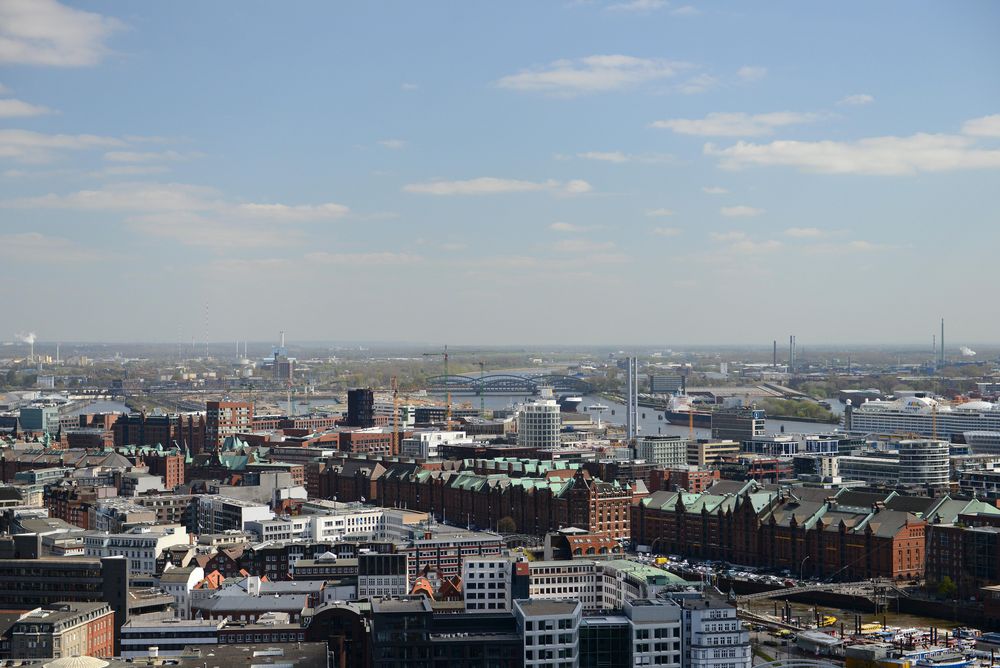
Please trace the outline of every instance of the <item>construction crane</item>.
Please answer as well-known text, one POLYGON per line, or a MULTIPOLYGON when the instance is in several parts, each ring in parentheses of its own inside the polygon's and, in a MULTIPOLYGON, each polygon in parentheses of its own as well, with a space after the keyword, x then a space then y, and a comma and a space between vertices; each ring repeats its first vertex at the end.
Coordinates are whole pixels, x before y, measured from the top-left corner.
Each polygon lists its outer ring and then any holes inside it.
MULTIPOLYGON (((424 356, 433 357, 443 357, 445 383, 448 384, 449 372, 449 359, 448 346, 445 344, 443 352, 427 353, 423 353, 424 356)), ((446 396, 446 430, 450 432, 451 428, 452 399, 449 387, 446 396)))
POLYGON ((399 421, 398 383, 397 375, 391 376, 391 386, 393 402, 393 420, 392 443, 392 456, 398 456, 400 450, 398 425, 399 421))

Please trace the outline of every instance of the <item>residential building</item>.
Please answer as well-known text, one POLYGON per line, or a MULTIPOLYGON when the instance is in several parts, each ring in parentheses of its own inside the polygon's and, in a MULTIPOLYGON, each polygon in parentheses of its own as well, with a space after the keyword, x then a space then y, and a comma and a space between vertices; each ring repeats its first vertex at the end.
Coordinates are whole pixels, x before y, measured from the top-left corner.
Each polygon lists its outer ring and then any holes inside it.
POLYGON ((191 565, 184 567, 166 567, 158 579, 159 586, 164 592, 173 597, 175 601, 174 608, 175 616, 181 619, 190 619, 191 613, 191 593, 195 587, 205 576, 205 570, 199 566, 191 565))
POLYGON ((136 527, 124 533, 100 533, 84 536, 85 556, 99 558, 121 556, 128 559, 130 574, 135 575, 149 575, 155 573, 157 559, 164 550, 173 546, 189 544, 190 539, 184 527, 178 525, 166 526, 150 526, 136 527))
POLYGON ((559 404, 553 399, 540 399, 540 400, 526 404, 518 411, 518 423, 517 442, 518 446, 540 449, 553 449, 558 447, 560 443, 561 418, 559 404))
POLYGON ((206 427, 205 450, 218 450, 227 437, 251 431, 251 423, 253 419, 254 407, 253 403, 226 401, 207 401, 206 406, 206 427))
POLYGON ((115 655, 115 635, 114 612, 105 602, 55 602, 21 614, 10 630, 10 658, 23 659, 55 659, 84 656, 101 657, 111 657, 115 655))
POLYGON ((707 592, 696 598, 679 598, 678 602, 682 606, 684 621, 684 646, 687 668, 752 668, 752 651, 749 639, 749 633, 738 618, 736 608, 716 592, 707 592))

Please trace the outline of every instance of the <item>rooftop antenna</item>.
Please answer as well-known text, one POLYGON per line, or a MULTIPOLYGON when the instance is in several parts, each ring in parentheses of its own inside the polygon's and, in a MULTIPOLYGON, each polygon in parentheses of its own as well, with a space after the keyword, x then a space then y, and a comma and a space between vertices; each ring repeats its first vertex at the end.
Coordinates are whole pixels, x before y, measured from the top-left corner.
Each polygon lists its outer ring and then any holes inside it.
POLYGON ((57 341, 56 348, 56 365, 60 364, 60 345, 57 341))
POLYGON ((280 347, 283 348, 285 347, 285 334, 284 330, 280 330, 280 347))

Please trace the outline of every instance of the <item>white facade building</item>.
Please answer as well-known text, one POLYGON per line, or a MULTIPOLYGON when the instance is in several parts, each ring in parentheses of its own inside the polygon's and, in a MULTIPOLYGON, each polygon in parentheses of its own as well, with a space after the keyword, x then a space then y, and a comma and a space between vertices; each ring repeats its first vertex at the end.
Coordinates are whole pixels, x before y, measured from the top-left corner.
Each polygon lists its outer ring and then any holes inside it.
POLYGON ((156 560, 163 550, 176 545, 185 545, 190 543, 190 539, 184 527, 179 525, 147 526, 133 528, 129 532, 115 534, 101 533, 84 536, 84 551, 86 556, 100 558, 118 556, 128 558, 131 575, 146 575, 156 573, 156 560))
POLYGON ((518 425, 517 444, 522 447, 530 447, 542 449, 554 449, 560 445, 560 435, 561 420, 559 404, 553 399, 543 399, 523 405, 518 413, 518 425))
POLYGON ((751 668, 752 654, 748 631, 744 630, 742 623, 737 617, 736 608, 718 596, 707 595, 679 601, 683 607, 685 628, 684 637, 685 650, 688 668, 751 668))
POLYGON ((199 533, 222 533, 229 530, 246 531, 248 522, 274 519, 274 514, 268 505, 250 501, 217 495, 203 495, 198 497, 198 517, 199 533))
POLYGON ((687 452, 688 440, 684 437, 673 435, 658 436, 650 435, 637 438, 635 446, 635 459, 641 459, 660 467, 677 468, 687 466, 687 452))
POLYGON ((473 443, 474 441, 466 436, 464 431, 443 431, 433 430, 416 432, 412 436, 401 441, 401 452, 402 456, 427 459, 439 457, 439 449, 440 445, 463 443, 473 443))
POLYGON ((134 659, 150 657, 150 647, 156 647, 160 657, 180 656, 186 646, 218 645, 218 631, 226 624, 226 620, 142 619, 130 619, 121 629, 121 657, 125 659, 134 659))
POLYGON ((903 440, 898 443, 899 455, 899 485, 928 485, 936 487, 943 487, 949 485, 950 475, 950 445, 948 441, 923 439, 903 440))
POLYGON ((516 600, 513 605, 518 630, 524 641, 524 668, 577 668, 579 654, 579 628, 583 609, 580 601, 570 600, 553 600, 549 601, 527 600, 516 600))
POLYGON ((632 648, 632 666, 666 666, 676 668, 681 668, 684 664, 682 609, 674 600, 643 599, 624 603, 625 616, 629 619, 632 648))
POLYGON ((176 617, 183 619, 190 619, 191 593, 195 587, 205 576, 204 569, 199 566, 192 566, 179 568, 168 565, 159 579, 159 586, 166 593, 174 597, 175 601, 174 609, 176 617))
POLYGON ((478 557, 463 559, 462 566, 463 592, 466 612, 487 612, 510 611, 512 603, 512 576, 515 559, 510 557, 478 557))

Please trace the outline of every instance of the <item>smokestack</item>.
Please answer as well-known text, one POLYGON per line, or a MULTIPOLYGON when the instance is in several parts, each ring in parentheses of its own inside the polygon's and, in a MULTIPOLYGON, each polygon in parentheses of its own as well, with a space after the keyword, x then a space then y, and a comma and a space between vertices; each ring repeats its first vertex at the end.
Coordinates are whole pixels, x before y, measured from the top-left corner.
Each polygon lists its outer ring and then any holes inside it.
POLYGON ((945 363, 945 329, 944 320, 942 317, 941 321, 940 348, 940 364, 943 366, 945 363))
POLYGON ((790 334, 789 339, 789 344, 788 367, 788 371, 791 372, 794 362, 794 336, 790 334))
POLYGON ((285 332, 282 330, 280 333, 280 347, 284 348, 285 344, 285 332))
POLYGON ((29 360, 34 363, 34 338, 33 336, 30 340, 30 351, 29 360))
POLYGON ((775 368, 777 367, 777 344, 776 340, 773 340, 773 358, 772 367, 775 368))
POLYGON ((60 345, 61 344, 57 343, 56 348, 56 364, 60 364, 60 345))

